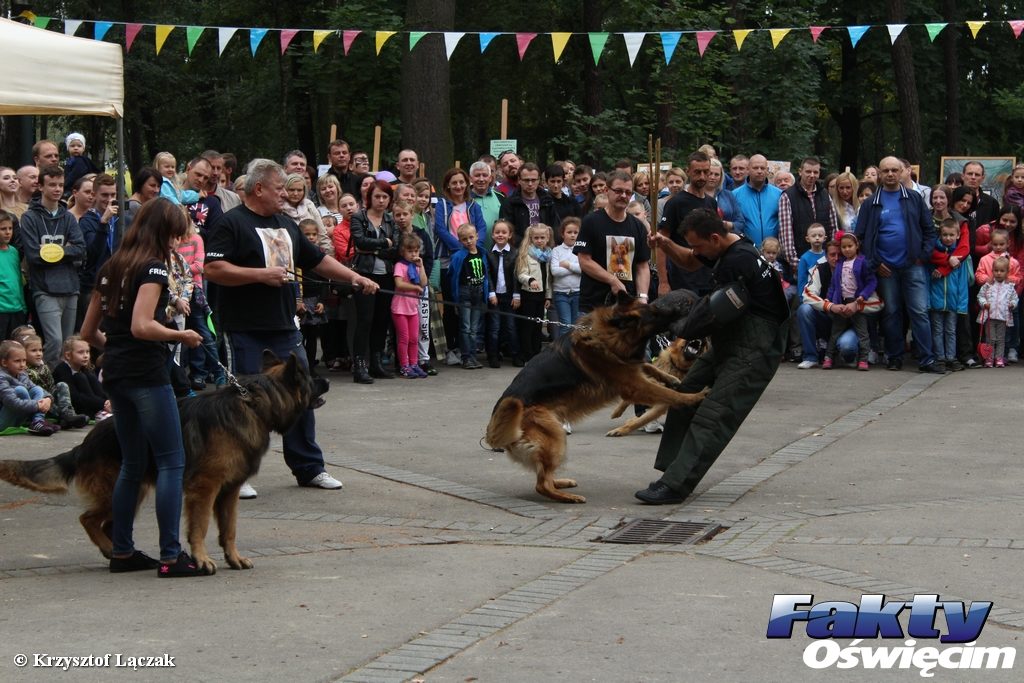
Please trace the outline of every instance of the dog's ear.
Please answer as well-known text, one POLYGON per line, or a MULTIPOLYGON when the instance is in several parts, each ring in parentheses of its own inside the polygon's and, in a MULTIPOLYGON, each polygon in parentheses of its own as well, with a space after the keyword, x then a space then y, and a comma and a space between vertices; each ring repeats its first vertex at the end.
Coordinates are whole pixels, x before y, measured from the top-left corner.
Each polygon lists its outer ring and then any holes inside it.
POLYGON ((271 368, 276 366, 281 363, 280 359, 271 351, 268 349, 264 349, 262 357, 262 371, 265 372, 271 368))
MULTIPOLYGON (((286 382, 290 384, 294 383, 301 369, 298 358, 295 352, 291 352, 286 362, 283 375, 286 382)), ((282 361, 278 361, 279 364, 282 361)))

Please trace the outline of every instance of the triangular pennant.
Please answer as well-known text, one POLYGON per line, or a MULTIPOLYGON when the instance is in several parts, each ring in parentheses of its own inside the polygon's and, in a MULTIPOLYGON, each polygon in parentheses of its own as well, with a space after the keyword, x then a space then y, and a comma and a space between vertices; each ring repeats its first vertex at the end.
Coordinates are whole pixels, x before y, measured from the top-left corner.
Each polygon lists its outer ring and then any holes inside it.
POLYGON ((552 33, 551 36, 554 59, 555 63, 559 60, 566 46, 568 41, 572 34, 565 32, 560 32, 556 33, 552 33))
POLYGON ((187 54, 191 55, 196 44, 199 38, 205 30, 205 27, 188 26, 186 30, 187 54))
POLYGON ((126 48, 126 52, 130 51, 133 43, 142 28, 142 24, 136 23, 128 23, 125 28, 126 48))
POLYGON ((250 29, 250 42, 251 54, 255 57, 258 47, 267 33, 269 29, 258 28, 250 29))
POLYGON ((97 41, 102 41, 107 33, 114 24, 110 22, 103 21, 94 23, 94 39, 97 41))
POLYGON ((771 38, 773 49, 777 48, 781 42, 792 29, 770 29, 769 31, 771 38))
POLYGON ((343 40, 343 51, 345 56, 347 56, 354 40, 362 32, 359 30, 344 30, 342 34, 343 40))
POLYGON ((318 49, 321 44, 333 31, 329 30, 313 30, 313 45, 314 53, 316 53, 318 49))
POLYGON ((84 21, 76 20, 64 19, 64 30, 65 34, 69 36, 73 36, 84 21))
POLYGON ((847 28, 851 41, 854 48, 871 26, 848 26, 847 28))
POLYGON ((498 33, 479 33, 480 49, 481 53, 485 52, 491 41, 500 34, 498 33))
POLYGON ((52 19, 51 17, 36 16, 33 20, 33 24, 37 27, 45 30, 52 19))
POLYGON ((295 29, 282 29, 280 33, 280 38, 281 54, 283 55, 286 51, 288 47, 299 31, 295 29))
POLYGON ((227 28, 218 28, 218 56, 222 55, 228 43, 238 29, 236 28, 227 27, 227 28))
POLYGON ((427 33, 422 31, 411 31, 409 34, 409 50, 412 51, 416 45, 427 33))
POLYGON ((707 31, 697 31, 696 36, 699 54, 702 57, 708 45, 718 32, 713 30, 709 30, 707 31))
POLYGON ((444 38, 446 54, 446 58, 450 60, 454 50, 465 34, 464 32, 444 32, 444 38))
POLYGON ((828 27, 826 26, 810 26, 809 29, 814 43, 818 43, 817 42, 820 36, 828 27))
POLYGON ((156 54, 159 54, 170 33, 174 30, 175 26, 171 25, 156 25, 156 54))
POLYGON ((536 33, 516 33, 517 47, 520 61, 523 60, 525 52, 530 44, 537 35, 536 33))
POLYGON ((630 65, 632 67, 642 45, 646 33, 642 32, 628 32, 622 34, 624 39, 625 44, 630 65))
POLYGON ((905 24, 888 24, 887 27, 891 43, 893 45, 907 25, 905 24))
POLYGON ((681 32, 662 32, 661 35, 663 49, 666 65, 669 64, 676 48, 681 37, 681 32))
POLYGON ((610 34, 606 32, 601 32, 597 33, 589 33, 589 41, 591 46, 592 54, 595 65, 598 65, 600 57, 610 34))
POLYGON ((397 32, 393 31, 377 31, 375 36, 376 54, 379 56, 384 44, 397 32))
POLYGON ((933 42, 938 34, 947 26, 948 23, 942 22, 940 23, 929 23, 925 24, 925 25, 930 41, 933 42))
POLYGON ((752 31, 751 29, 741 29, 733 31, 734 37, 737 47, 737 51, 740 51, 745 40, 752 31))
POLYGON ((1008 22, 1012 29, 1015 37, 1019 39, 1021 34, 1022 30, 1024 30, 1024 20, 1013 20, 1008 22))
POLYGON ((985 21, 967 21, 966 23, 972 34, 972 38, 976 38, 978 33, 983 26, 989 22, 985 21))

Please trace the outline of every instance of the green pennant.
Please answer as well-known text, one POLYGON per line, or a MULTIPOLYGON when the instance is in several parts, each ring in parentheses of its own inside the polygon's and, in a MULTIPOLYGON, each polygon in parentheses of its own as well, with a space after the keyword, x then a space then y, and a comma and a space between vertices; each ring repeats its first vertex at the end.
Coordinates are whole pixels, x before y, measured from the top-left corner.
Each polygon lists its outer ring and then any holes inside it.
POLYGON ((187 49, 188 55, 191 55, 195 45, 205 29, 205 27, 200 27, 190 26, 186 28, 187 42, 187 49))
POLYGON ((938 34, 947 26, 947 23, 929 23, 925 24, 929 37, 930 41, 933 42, 938 34))
POLYGON ((598 33, 592 33, 588 34, 594 60, 595 66, 597 65, 610 34, 606 32, 602 32, 598 33))
POLYGON ((412 51, 423 36, 427 35, 427 32, 417 31, 411 31, 409 34, 409 50, 412 51))
POLYGON ((51 17, 36 16, 33 23, 37 27, 41 29, 46 29, 51 20, 51 17))

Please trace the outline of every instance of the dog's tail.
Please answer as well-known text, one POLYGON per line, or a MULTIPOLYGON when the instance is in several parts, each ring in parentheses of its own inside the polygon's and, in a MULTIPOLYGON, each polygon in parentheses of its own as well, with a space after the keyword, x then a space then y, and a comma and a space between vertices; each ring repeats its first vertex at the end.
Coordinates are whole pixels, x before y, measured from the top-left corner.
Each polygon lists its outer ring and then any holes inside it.
POLYGON ((8 460, 0 461, 0 478, 8 483, 31 490, 46 493, 67 493, 70 483, 75 477, 77 459, 76 448, 48 459, 26 461, 8 460))
POLYGON ((508 397, 499 401, 494 410, 486 432, 486 441, 493 448, 507 449, 523 436, 521 425, 524 409, 524 405, 520 399, 508 397))

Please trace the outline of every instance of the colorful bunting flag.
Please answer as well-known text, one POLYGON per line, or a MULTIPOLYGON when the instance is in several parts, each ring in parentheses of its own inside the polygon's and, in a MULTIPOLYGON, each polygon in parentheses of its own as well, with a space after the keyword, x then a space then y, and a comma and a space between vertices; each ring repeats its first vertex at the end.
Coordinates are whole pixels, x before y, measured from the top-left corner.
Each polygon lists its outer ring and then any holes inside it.
POLYGON ((230 27, 223 27, 218 29, 218 56, 222 55, 228 43, 238 29, 230 27))
POLYGON ((935 41, 936 36, 947 26, 947 23, 944 22, 940 23, 929 23, 925 24, 926 29, 931 43, 935 41))
POLYGON ((258 47, 267 33, 269 29, 255 28, 250 30, 250 40, 251 54, 255 57, 258 47))
POLYGON ((600 57, 610 34, 606 32, 589 33, 589 40, 592 52, 593 59, 596 67, 598 65, 600 57))
POLYGON ((809 28, 812 38, 812 43, 817 43, 820 36, 828 27, 826 26, 811 26, 809 28))
POLYGON ((699 54, 702 57, 708 45, 717 33, 717 31, 697 31, 696 36, 699 54))
POLYGON ((500 34, 498 33, 479 33, 480 49, 481 53, 485 52, 491 41, 500 34))
POLYGON ((333 31, 327 30, 313 30, 313 45, 314 53, 316 53, 318 49, 321 44, 333 31))
POLYGON ((450 61, 453 52, 465 34, 464 32, 445 32, 444 35, 446 58, 450 61))
POLYGON ((894 44, 906 26, 906 24, 888 24, 887 27, 891 43, 894 44))
POLYGON ((742 49, 742 45, 745 40, 752 31, 751 29, 741 29, 733 31, 734 37, 737 47, 737 51, 740 51, 742 49))
POLYGON ((1024 20, 1013 20, 1008 22, 1010 26, 1013 31, 1015 38, 1020 38, 1021 33, 1024 28, 1024 20))
POLYGON ((625 44, 630 65, 632 67, 642 45, 646 33, 642 32, 627 32, 622 34, 624 39, 625 44))
POLYGON ((299 31, 295 29, 282 29, 280 33, 280 38, 281 54, 283 55, 299 31))
POLYGON ((170 33, 174 30, 175 26, 171 25, 156 25, 156 32, 155 42, 156 48, 156 54, 159 54, 170 33))
POLYGON ((36 23, 37 15, 30 10, 26 9, 20 12, 17 16, 21 18, 26 18, 29 22, 36 23))
POLYGON ((972 38, 976 38, 981 28, 988 22, 986 21, 967 21, 966 23, 972 34, 972 38))
POLYGON ((555 63, 559 60, 566 46, 568 41, 572 34, 567 32, 558 32, 556 33, 551 33, 552 46, 553 50, 554 59, 555 63))
POLYGON ((101 42, 114 23, 110 22, 100 21, 102 22, 94 22, 94 39, 101 42))
POLYGON ((74 20, 66 19, 64 22, 65 35, 74 36, 80 26, 82 25, 83 21, 79 20, 74 20))
POLYGON ((36 17, 32 20, 34 25, 35 26, 42 29, 46 29, 50 22, 52 18, 50 17, 38 16, 34 16, 36 17))
POLYGON ((857 45, 860 40, 870 27, 871 26, 849 26, 847 28, 853 48, 857 45))
POLYGON ((792 29, 770 29, 769 32, 771 36, 772 43, 773 49, 776 49, 781 42, 792 29))
POLYGON ((427 33, 422 31, 412 31, 409 35, 409 50, 412 51, 416 45, 427 33))
POLYGON ((190 27, 186 27, 186 32, 187 52, 189 56, 192 54, 195 45, 205 29, 205 27, 188 26, 190 27))
POLYGON ((129 52, 135 39, 142 28, 142 24, 136 23, 126 24, 125 32, 126 42, 126 52, 129 52))
POLYGON ((377 31, 375 36, 376 54, 379 56, 384 44, 397 32, 393 31, 377 31))
POLYGON ((666 65, 669 64, 676 48, 681 37, 681 32, 662 32, 661 37, 665 60, 666 65))
POLYGON ((516 39, 519 58, 522 62, 525 52, 530 44, 537 35, 537 33, 516 33, 516 39))
MULTIPOLYGON (((342 32, 343 44, 343 51, 345 56, 347 56, 354 40, 362 32, 359 30, 345 30, 342 32)), ((379 46, 377 49, 379 55, 379 46)))

